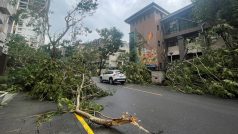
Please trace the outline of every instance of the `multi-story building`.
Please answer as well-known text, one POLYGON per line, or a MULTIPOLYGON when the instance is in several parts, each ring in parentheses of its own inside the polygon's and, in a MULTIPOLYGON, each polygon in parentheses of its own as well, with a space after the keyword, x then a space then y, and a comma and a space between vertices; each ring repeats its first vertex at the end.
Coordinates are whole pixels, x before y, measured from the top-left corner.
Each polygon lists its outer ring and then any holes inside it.
POLYGON ((127 19, 124 21, 129 24, 130 24, 130 53, 138 53, 138 55, 134 58, 139 62, 141 62, 149 66, 152 66, 156 68, 162 68, 163 58, 162 59, 163 51, 163 47, 161 44, 161 39, 162 33, 161 31, 160 20, 169 14, 170 13, 158 5, 154 3, 150 4, 127 19), (140 37, 143 37, 142 41, 145 42, 142 47, 138 50, 136 46, 134 45, 139 42, 138 41, 140 37))
MULTIPOLYGON (((12 33, 21 35, 25 37, 28 42, 29 45, 34 48, 39 48, 39 45, 43 45, 45 41, 45 34, 43 30, 44 29, 40 27, 39 30, 41 30, 41 32, 37 32, 33 29, 36 29, 31 25, 29 25, 30 22, 32 18, 30 17, 26 17, 28 18, 20 18, 17 24, 16 22, 14 25, 13 31, 12 29, 11 33, 12 33)), ((29 6, 29 4, 34 3, 34 0, 19 0, 17 6, 17 10, 22 10, 20 9, 27 10, 28 10, 29 6)), ((49 8, 49 4, 50 3, 45 4, 45 2, 49 2, 45 0, 46 1, 41 1, 44 3, 40 3, 37 5, 42 6, 42 7, 46 5, 48 6, 43 8, 49 8)), ((41 21, 40 19, 39 21, 41 21)))
MULTIPOLYGON (((153 45, 152 50, 149 51, 150 55, 153 55, 153 51, 157 51, 157 56, 159 68, 157 69, 164 69, 167 62, 170 62, 175 60, 188 59, 202 54, 202 47, 199 42, 196 42, 197 36, 198 38, 200 32, 208 27, 205 23, 200 23, 193 18, 193 9, 194 5, 191 4, 170 14, 156 13, 160 11, 156 11, 152 14, 153 18, 148 18, 147 23, 145 20, 147 19, 132 19, 135 18, 144 18, 144 12, 148 12, 148 10, 152 10, 156 7, 163 11, 157 4, 153 3, 144 8, 125 21, 130 24, 132 34, 135 30, 141 34, 147 39, 147 43, 143 47, 147 50, 150 44, 155 44, 157 40, 158 42, 156 49, 156 45, 153 45), (153 36, 155 33, 155 37, 153 36), (138 21, 131 21, 136 20, 138 21)), ((224 47, 224 41, 218 38, 217 38, 211 48, 215 48, 213 49, 224 47)), ((134 45, 134 46, 130 46, 130 52, 134 52, 133 48, 139 47, 134 45)), ((131 33, 130 36, 130 44, 133 44, 131 38, 131 33)), ((149 52, 144 50, 144 53, 149 52)), ((149 64, 146 61, 145 64, 149 64)), ((148 59, 150 58, 144 57, 148 59)))
POLYGON ((163 31, 163 43, 165 47, 165 54, 169 62, 170 61, 181 59, 185 59, 193 56, 194 54, 201 55, 202 52, 200 44, 191 43, 189 42, 194 42, 194 39, 199 36, 198 35, 202 28, 201 29, 201 24, 199 24, 194 18, 193 20, 192 13, 193 5, 191 4, 167 16, 161 20, 161 23, 163 31))
POLYGON ((0 0, 0 75, 2 75, 5 69, 7 60, 8 47, 5 45, 7 38, 8 33, 12 30, 12 26, 13 22, 12 15, 16 13, 16 5, 15 5, 9 0, 0 0))
MULTIPOLYGON (((165 50, 165 56, 167 57, 167 61, 170 62, 176 60, 190 59, 194 57, 202 55, 202 48, 200 40, 198 37, 201 32, 209 27, 210 26, 203 22, 198 22, 193 16, 193 8, 194 6, 195 5, 191 4, 167 16, 161 20, 161 25, 163 32, 163 43, 165 50)), ((210 46, 212 50, 213 49, 221 48, 225 47, 225 44, 223 40, 218 36, 214 36, 210 46)))
POLYGON ((118 58, 121 56, 121 55, 129 53, 129 44, 127 42, 123 42, 123 46, 119 48, 118 52, 117 52, 113 54, 108 56, 108 59, 106 63, 107 63, 109 68, 117 68, 123 65, 124 65, 124 61, 118 58))

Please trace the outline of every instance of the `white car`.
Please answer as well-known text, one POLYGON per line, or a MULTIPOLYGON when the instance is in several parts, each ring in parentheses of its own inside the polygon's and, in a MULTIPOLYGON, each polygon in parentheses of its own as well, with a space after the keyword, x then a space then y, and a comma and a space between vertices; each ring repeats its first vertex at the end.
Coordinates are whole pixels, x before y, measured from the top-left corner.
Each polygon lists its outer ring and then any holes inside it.
POLYGON ((125 84, 126 80, 126 76, 119 70, 109 70, 104 73, 100 75, 100 82, 102 82, 106 81, 110 83, 110 84, 114 84, 114 83, 118 82, 122 84, 125 84))

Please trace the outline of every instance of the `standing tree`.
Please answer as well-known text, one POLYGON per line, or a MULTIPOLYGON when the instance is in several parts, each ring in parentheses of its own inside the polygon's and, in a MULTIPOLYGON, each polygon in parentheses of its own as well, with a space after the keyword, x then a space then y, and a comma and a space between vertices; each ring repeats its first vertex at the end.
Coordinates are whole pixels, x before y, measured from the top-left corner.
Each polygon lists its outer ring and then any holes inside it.
POLYGON ((147 40, 145 39, 141 33, 137 32, 132 32, 130 36, 131 36, 130 39, 131 40, 130 43, 130 55, 129 55, 131 63, 132 62, 137 63, 141 62, 140 60, 142 56, 142 51, 144 48, 145 44, 147 44, 147 40))
POLYGON ((101 37, 101 43, 99 48, 100 58, 99 75, 101 74, 101 71, 105 64, 106 60, 107 59, 109 55, 111 55, 119 50, 119 48, 123 46, 123 40, 122 42, 123 33, 119 31, 119 30, 114 27, 110 28, 112 29, 103 28, 105 29, 98 30, 98 32, 101 37))
POLYGON ((225 42, 227 47, 233 49, 233 48, 238 46, 238 35, 237 37, 238 31, 238 18, 238 1, 236 0, 208 0, 210 1, 204 0, 192 0, 195 6, 194 11, 194 16, 199 20, 208 23, 211 27, 212 25, 212 31, 213 31, 217 34, 222 37, 225 42))
POLYGON ((96 10, 98 5, 97 0, 77 0, 75 6, 67 12, 67 14, 64 18, 65 22, 65 26, 62 30, 62 32, 58 33, 53 36, 50 34, 50 30, 51 26, 49 22, 49 16, 51 12, 49 10, 51 0, 31 0, 29 5, 28 16, 31 18, 30 25, 34 25, 35 31, 40 32, 47 33, 48 37, 50 41, 50 44, 53 49, 52 48, 51 58, 55 60, 56 54, 56 48, 59 43, 71 28, 74 28, 76 34, 84 34, 85 32, 89 32, 89 29, 83 26, 83 20, 88 16, 92 15, 95 11, 96 10))

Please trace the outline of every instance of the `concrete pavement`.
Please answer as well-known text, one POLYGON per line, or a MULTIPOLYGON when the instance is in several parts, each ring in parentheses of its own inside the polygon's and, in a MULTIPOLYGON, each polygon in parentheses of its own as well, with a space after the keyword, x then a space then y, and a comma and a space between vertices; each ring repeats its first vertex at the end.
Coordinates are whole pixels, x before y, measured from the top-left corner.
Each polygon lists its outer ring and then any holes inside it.
POLYGON ((56 106, 54 103, 48 102, 42 102, 35 100, 33 100, 28 97, 24 94, 18 94, 8 105, 0 107, 0 134, 86 134, 86 132, 79 121, 78 121, 74 115, 70 113, 59 116, 53 117, 52 121, 44 123, 39 127, 37 127, 36 123, 36 119, 35 115, 41 114, 49 111, 56 110, 56 106))

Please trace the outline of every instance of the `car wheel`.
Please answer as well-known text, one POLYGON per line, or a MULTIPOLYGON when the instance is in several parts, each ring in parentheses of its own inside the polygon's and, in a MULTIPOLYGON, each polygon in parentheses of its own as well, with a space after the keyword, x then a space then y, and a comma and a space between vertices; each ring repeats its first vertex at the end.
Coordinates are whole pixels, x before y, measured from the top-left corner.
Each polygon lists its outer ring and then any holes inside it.
POLYGON ((121 85, 123 85, 125 84, 125 81, 121 82, 120 81, 121 85))
POLYGON ((100 83, 103 83, 102 77, 100 77, 100 83))
POLYGON ((109 82, 112 86, 114 83, 113 79, 111 78, 110 77, 109 82))

